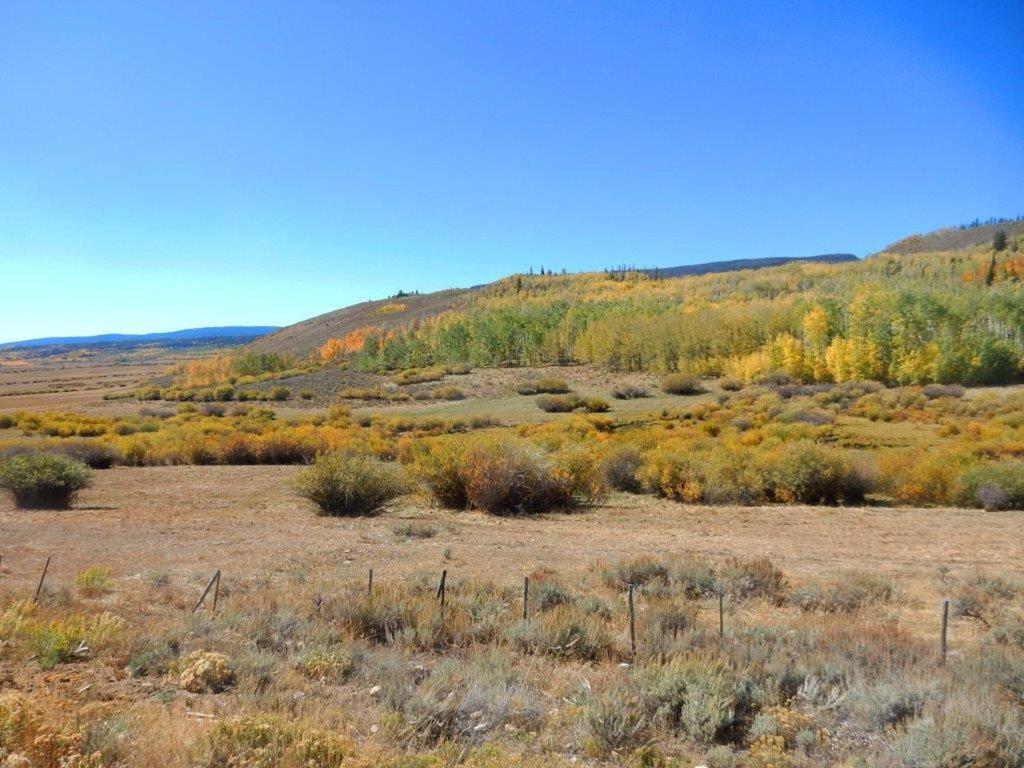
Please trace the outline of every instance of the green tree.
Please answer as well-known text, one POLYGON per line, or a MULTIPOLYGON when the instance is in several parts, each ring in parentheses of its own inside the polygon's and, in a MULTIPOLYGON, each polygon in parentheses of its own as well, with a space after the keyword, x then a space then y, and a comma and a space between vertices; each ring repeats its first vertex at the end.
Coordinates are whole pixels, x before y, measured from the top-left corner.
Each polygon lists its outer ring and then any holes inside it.
POLYGON ((1007 246, 1007 236, 1005 230, 997 230, 993 238, 993 247, 995 251, 1003 251, 1007 246))

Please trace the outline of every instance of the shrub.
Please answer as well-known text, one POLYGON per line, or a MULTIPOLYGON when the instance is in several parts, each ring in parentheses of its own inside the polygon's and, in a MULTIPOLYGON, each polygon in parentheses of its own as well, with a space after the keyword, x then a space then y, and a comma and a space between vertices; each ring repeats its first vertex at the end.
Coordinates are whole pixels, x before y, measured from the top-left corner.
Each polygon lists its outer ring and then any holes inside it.
POLYGON ((47 449, 47 452, 62 455, 80 462, 93 469, 108 469, 120 460, 120 454, 113 448, 100 442, 81 440, 83 441, 64 441, 47 449))
POLYGON ((469 503, 464 479, 462 473, 462 444, 449 439, 432 443, 427 449, 416 457, 412 465, 412 473, 426 484, 433 497, 441 506, 452 509, 465 509, 469 503))
POLYGON ((235 676, 229 659, 225 654, 208 651, 197 651, 184 658, 180 666, 179 683, 182 689, 192 693, 219 692, 225 690, 233 685, 235 676))
POLYGON ((972 468, 965 473, 960 482, 959 502, 967 505, 978 505, 989 511, 1004 509, 1024 509, 1024 461, 1007 461, 1009 462, 991 463, 972 468))
POLYGON ((749 452, 720 446, 712 450, 686 452, 667 448, 657 449, 650 454, 640 474, 641 482, 653 492, 674 500, 689 503, 730 503, 750 505, 764 501, 767 493, 767 481, 760 467, 749 452))
POLYGON ((396 383, 402 385, 426 383, 440 381, 448 371, 443 367, 435 366, 428 368, 413 368, 402 371, 395 375, 394 379, 396 383))
POLYGON ((604 620, 592 611, 585 611, 579 606, 559 605, 524 622, 519 622, 507 630, 508 639, 522 651, 540 653, 558 658, 596 661, 613 657, 616 653, 615 643, 609 634, 604 620))
POLYGON ((612 396, 616 399, 635 399, 644 398, 649 396, 649 392, 647 388, 639 385, 631 384, 625 384, 615 387, 612 391, 612 396))
POLYGON ((433 525, 424 521, 404 521, 395 524, 392 528, 392 532, 400 539, 427 539, 435 537, 439 530, 433 525))
POLYGON ((574 395, 546 395, 537 398, 536 403, 539 409, 549 413, 566 413, 574 411, 581 406, 581 401, 579 397, 574 395))
POLYGON ((638 493, 642 488, 639 476, 643 463, 643 459, 639 450, 633 446, 625 445, 616 448, 605 455, 601 463, 601 467, 606 483, 612 488, 623 491, 638 493))
POLYGON ((87 597, 97 597, 109 593, 113 586, 110 569, 96 566, 92 566, 77 574, 75 578, 76 585, 82 594, 87 597))
POLYGON ((413 398, 417 400, 440 400, 453 401, 465 399, 465 395, 463 391, 457 387, 453 386, 442 386, 420 390, 413 394, 413 398))
POLYGON ((319 455, 310 466, 299 473, 294 482, 298 494, 317 505, 318 514, 333 516, 358 516, 374 514, 386 503, 406 492, 407 484, 400 467, 371 457, 343 452, 319 455))
POLYGON ((84 464, 65 456, 36 453, 17 456, 0 461, 0 486, 13 494, 17 506, 23 508, 66 508, 79 491, 89 486, 91 479, 90 469, 84 464))
POLYGON ((707 391, 694 376, 687 374, 677 373, 668 375, 662 378, 660 386, 663 391, 669 394, 680 395, 696 395, 705 393, 707 391))
POLYGON ((560 506, 570 506, 574 502, 569 487, 555 475, 550 459, 539 449, 531 444, 505 437, 488 437, 472 443, 463 454, 460 472, 464 485, 467 499, 472 506, 492 514, 507 515, 534 514, 560 506))
POLYGON ((273 717, 243 717, 218 723, 213 727, 198 750, 195 763, 200 768, 221 768, 228 766, 257 768, 340 768, 354 752, 351 742, 341 735, 273 717))
POLYGON ((613 752, 636 745, 641 741, 646 722, 639 704, 631 691, 625 686, 620 684, 603 694, 595 696, 588 706, 586 712, 586 721, 593 747, 599 754, 613 752))
POLYGON ((842 454, 833 449, 821 447, 810 441, 800 441, 783 446, 768 468, 768 476, 774 497, 779 501, 812 504, 860 504, 873 488, 873 482, 866 472, 842 454))
POLYGON ((825 586, 815 584, 807 585, 794 589, 789 600, 803 611, 814 611, 826 613, 854 613, 868 605, 886 603, 892 598, 895 589, 892 581, 883 577, 865 573, 851 575, 845 579, 825 586))
POLYGON ((749 560, 741 560, 737 558, 729 558, 722 570, 722 580, 729 592, 738 598, 762 597, 781 604, 785 596, 788 586, 785 576, 767 557, 749 560))
POLYGON ((718 385, 723 391, 734 392, 744 389, 744 386, 743 382, 737 379, 729 378, 724 378, 719 380, 718 385))
POLYGON ((962 398, 965 393, 964 387, 954 384, 927 384, 921 390, 922 394, 929 399, 934 399, 943 397, 958 398, 962 398))
POLYGON ((594 397, 582 398, 573 394, 567 395, 543 395, 537 398, 537 405, 541 410, 551 413, 566 413, 581 409, 591 413, 599 413, 608 411, 610 407, 608 403, 600 398, 594 397))
POLYGON ((547 394, 564 394, 570 392, 570 388, 564 379, 554 378, 541 378, 541 379, 525 382, 519 385, 516 391, 522 395, 547 394))
POLYGON ((291 396, 291 392, 289 388, 282 386, 278 386, 271 389, 268 394, 268 399, 275 401, 287 401, 291 396))
POLYGON ((300 399, 307 401, 314 399, 315 395, 314 391, 310 389, 304 389, 299 392, 300 399))

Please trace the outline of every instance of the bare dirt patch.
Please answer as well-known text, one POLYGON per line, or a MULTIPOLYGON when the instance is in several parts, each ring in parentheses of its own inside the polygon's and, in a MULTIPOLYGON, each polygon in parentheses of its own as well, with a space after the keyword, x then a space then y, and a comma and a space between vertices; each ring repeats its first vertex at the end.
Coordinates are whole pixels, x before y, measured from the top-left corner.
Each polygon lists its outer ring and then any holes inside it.
POLYGON ((216 568, 241 576, 301 569, 354 577, 372 566, 381 577, 446 566, 461 573, 514 582, 533 569, 545 566, 567 573, 579 572, 596 560, 700 552, 712 556, 768 557, 793 576, 821 577, 847 569, 882 571, 913 580, 930 580, 940 564, 960 570, 1012 571, 1024 558, 1024 518, 1019 513, 945 509, 771 507, 751 508, 686 506, 652 498, 620 494, 590 511, 528 518, 497 518, 473 512, 455 513, 434 509, 407 498, 380 517, 348 520, 317 517, 288 487, 295 467, 194 467, 117 468, 98 473, 94 486, 68 511, 20 511, 5 496, 0 502, 0 547, 7 584, 32 585, 46 556, 53 555, 53 583, 70 583, 75 573, 93 564, 112 568, 116 576, 163 572, 191 581, 216 568), (439 528, 434 538, 404 540, 392 530, 401 519, 429 518, 439 528))

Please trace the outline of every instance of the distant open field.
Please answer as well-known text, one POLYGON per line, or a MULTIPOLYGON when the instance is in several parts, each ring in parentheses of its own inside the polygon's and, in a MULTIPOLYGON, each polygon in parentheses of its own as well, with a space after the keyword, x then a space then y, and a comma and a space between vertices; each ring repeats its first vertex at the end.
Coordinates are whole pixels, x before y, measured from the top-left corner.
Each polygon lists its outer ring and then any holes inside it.
POLYGON ((166 369, 166 363, 144 363, 121 365, 61 362, 57 363, 20 362, 16 364, 0 364, 0 411, 27 410, 89 410, 105 406, 104 395, 116 395, 130 392, 166 369))

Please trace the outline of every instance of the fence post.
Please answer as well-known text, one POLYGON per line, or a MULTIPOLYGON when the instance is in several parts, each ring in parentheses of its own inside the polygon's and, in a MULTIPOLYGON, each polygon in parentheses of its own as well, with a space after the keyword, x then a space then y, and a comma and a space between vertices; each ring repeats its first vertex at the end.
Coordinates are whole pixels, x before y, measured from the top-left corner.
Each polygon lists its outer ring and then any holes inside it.
POLYGON ((529 577, 524 575, 523 584, 523 597, 522 620, 525 622, 528 618, 528 609, 529 587, 529 577))
POLYGON ((49 565, 51 560, 51 556, 48 556, 45 563, 37 588, 34 595, 33 602, 38 602, 48 570, 49 565))
POLYGON ((192 613, 194 613, 198 610, 213 587, 219 580, 220 574, 219 568, 212 576, 202 594, 195 604, 192 609, 192 613))
POLYGON ((216 613, 219 596, 219 589, 221 581, 221 571, 218 569, 216 573, 216 579, 214 587, 214 593, 213 598, 212 611, 214 614, 216 613))
POLYGON ((942 603, 940 646, 941 661, 939 662, 944 665, 946 661, 948 646, 947 640, 948 634, 948 622, 949 606, 950 600, 944 599, 942 603))
POLYGON ((437 598, 440 602, 441 609, 445 608, 446 592, 446 585, 447 569, 443 569, 439 585, 437 591, 437 598))
POLYGON ((368 576, 367 593, 367 598, 372 600, 373 584, 373 580, 374 572, 373 568, 369 568, 368 576))
POLYGON ((719 583, 718 594, 719 632, 719 637, 720 639, 724 638, 724 586, 719 583))
POLYGON ((635 621, 634 588, 634 584, 629 584, 628 589, 629 622, 630 634, 631 653, 634 661, 636 657, 636 644, 635 621))

